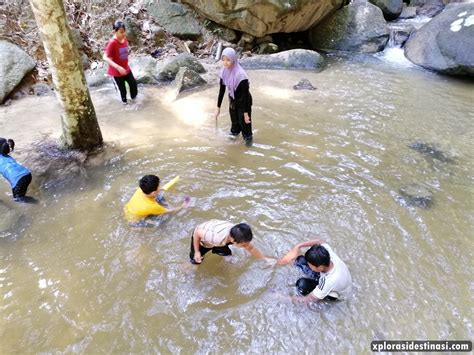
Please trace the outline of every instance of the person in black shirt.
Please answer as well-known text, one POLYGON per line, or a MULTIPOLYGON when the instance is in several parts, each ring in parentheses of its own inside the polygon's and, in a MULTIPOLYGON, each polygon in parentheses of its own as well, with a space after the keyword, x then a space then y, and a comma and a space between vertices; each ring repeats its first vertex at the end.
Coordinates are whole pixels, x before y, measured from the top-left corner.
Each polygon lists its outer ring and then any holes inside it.
POLYGON ((231 48, 226 48, 222 54, 223 67, 220 74, 220 87, 215 118, 217 119, 220 113, 220 109, 226 88, 229 93, 229 111, 231 119, 231 126, 230 135, 237 136, 241 133, 247 145, 251 145, 253 137, 252 131, 251 116, 252 97, 249 90, 249 81, 248 76, 243 68, 238 62, 237 56, 235 50, 231 48))

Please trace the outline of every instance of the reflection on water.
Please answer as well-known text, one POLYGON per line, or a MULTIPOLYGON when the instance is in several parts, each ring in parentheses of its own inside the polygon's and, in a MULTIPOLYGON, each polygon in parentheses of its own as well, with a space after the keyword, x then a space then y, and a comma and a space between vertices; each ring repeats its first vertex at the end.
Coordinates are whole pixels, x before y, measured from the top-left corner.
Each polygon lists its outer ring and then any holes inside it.
MULTIPOLYGON (((398 68, 367 57, 363 61, 334 59, 322 73, 257 71, 249 72, 255 104, 253 117, 255 145, 251 148, 226 136, 230 120, 224 112, 216 124, 212 117, 217 95, 217 86, 172 102, 167 100, 166 89, 143 89, 138 104, 122 109, 111 90, 92 93, 105 139, 116 151, 106 163, 88 171, 87 184, 77 189, 73 186, 42 195, 39 207, 24 207, 28 220, 24 228, 0 240, 0 284, 1 294, 0 341, 2 353, 27 352, 183 352, 277 352, 366 353, 373 339, 472 339, 472 226, 474 219, 472 208, 472 85, 412 68, 398 68), (276 267, 248 258, 243 250, 234 248, 236 262, 232 265, 211 254, 197 270, 187 262, 191 230, 210 217, 250 223, 254 230, 256 245, 268 255, 281 256, 297 242, 317 236, 327 240, 351 268, 356 296, 348 302, 295 305, 280 297, 291 294, 299 272, 291 267, 276 267), (186 194, 193 197, 194 207, 163 219, 158 228, 128 228, 122 217, 122 208, 135 189, 140 176, 156 172, 165 182, 179 174, 182 179, 167 198, 176 206, 186 194), (400 205, 398 197, 401 185, 418 182, 433 192, 434 204, 430 210, 400 205), (419 140, 435 145, 456 159, 451 162, 439 162, 408 147, 419 140), (293 92, 292 86, 306 76, 318 90, 293 92)), ((54 99, 35 97, 2 109, 1 126, 5 135, 29 139, 26 132, 17 132, 18 123, 7 121, 14 115, 41 133, 57 125, 54 99), (38 109, 44 118, 42 127, 37 121, 38 109)), ((7 184, 1 184, 0 197, 8 204, 7 184)))

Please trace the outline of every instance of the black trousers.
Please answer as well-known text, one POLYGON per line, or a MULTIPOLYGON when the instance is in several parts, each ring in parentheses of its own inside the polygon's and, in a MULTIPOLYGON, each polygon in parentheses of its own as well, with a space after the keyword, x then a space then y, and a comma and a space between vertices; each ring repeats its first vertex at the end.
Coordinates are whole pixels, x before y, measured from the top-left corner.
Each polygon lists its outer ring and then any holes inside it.
POLYGON ((127 75, 119 77, 115 76, 114 77, 115 82, 116 82, 119 89, 122 101, 122 102, 126 103, 127 101, 127 95, 126 97, 127 92, 125 84, 125 82, 127 82, 129 86, 131 99, 134 99, 137 95, 137 83, 133 75, 132 71, 130 71, 127 75))
MULTIPOLYGON (((251 140, 253 135, 252 132, 252 126, 251 122, 247 124, 244 119, 244 110, 236 105, 235 101, 229 96, 230 101, 229 108, 229 112, 231 119, 231 134, 236 136, 241 133, 245 140, 251 140)), ((248 113, 251 119, 251 108, 248 113)))
MULTIPOLYGON (((309 267, 308 263, 303 255, 299 255, 295 260, 295 266, 301 270, 308 277, 304 277, 297 280, 296 285, 297 291, 300 295, 305 296, 312 292, 319 284, 320 274, 319 272, 315 272, 309 267)), ((325 299, 330 300, 336 300, 337 298, 330 296, 326 296, 325 299)))
POLYGON ((13 196, 13 198, 18 198, 23 197, 26 195, 27 189, 32 180, 32 176, 31 173, 30 173, 20 178, 20 179, 16 185, 12 190, 13 196))
MULTIPOLYGON (((222 256, 227 256, 232 255, 232 252, 228 245, 231 245, 229 244, 225 246, 224 246, 209 248, 203 247, 205 246, 200 245, 199 250, 201 254, 202 257, 208 252, 212 250, 212 253, 215 254, 222 256)), ((198 264, 194 261, 194 256, 195 252, 193 240, 194 230, 191 236, 190 258, 190 262, 194 264, 198 264)))

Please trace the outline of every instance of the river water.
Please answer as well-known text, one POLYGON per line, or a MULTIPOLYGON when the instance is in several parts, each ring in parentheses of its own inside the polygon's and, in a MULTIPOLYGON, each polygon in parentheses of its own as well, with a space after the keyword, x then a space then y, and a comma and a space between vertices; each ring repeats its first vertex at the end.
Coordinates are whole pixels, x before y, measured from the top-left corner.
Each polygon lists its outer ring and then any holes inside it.
MULTIPOLYGON (((322 73, 291 71, 249 71, 253 97, 254 147, 227 138, 229 119, 224 109, 217 125, 211 117, 218 90, 216 85, 173 101, 171 87, 141 89, 139 103, 123 108, 111 86, 91 93, 111 156, 102 165, 90 168, 82 184, 73 179, 69 186, 43 191, 33 186, 32 192, 41 202, 34 206, 16 206, 28 216, 20 229, 0 239, 0 353, 291 353, 369 353, 371 340, 417 339, 448 340, 472 339, 473 245, 473 84, 374 57, 332 59, 322 73), (256 246, 269 256, 282 257, 295 243, 315 237, 326 239, 351 270, 355 293, 349 301, 305 305, 287 300, 300 273, 292 266, 279 267, 247 257, 244 251, 234 247, 235 262, 231 264, 212 254, 197 269, 188 263, 190 235, 195 225, 212 218, 248 223, 253 227, 256 246), (155 228, 130 228, 123 219, 122 208, 135 189, 139 177, 153 172, 165 182, 178 175, 182 178, 167 199, 175 206, 187 195, 192 196, 192 207, 173 216, 165 217, 155 228), (433 206, 426 210, 408 205, 398 196, 400 187, 413 182, 433 192, 433 206), (434 145, 453 159, 446 163, 411 149, 408 145, 421 141, 434 145), (318 88, 314 91, 296 91, 291 87, 304 77, 318 88)), ((44 134, 59 135, 59 108, 53 97, 30 97, 0 108, 0 135, 15 138, 21 162, 21 146, 44 134)), ((11 206, 8 185, 3 181, 0 186, 0 199, 11 206)))

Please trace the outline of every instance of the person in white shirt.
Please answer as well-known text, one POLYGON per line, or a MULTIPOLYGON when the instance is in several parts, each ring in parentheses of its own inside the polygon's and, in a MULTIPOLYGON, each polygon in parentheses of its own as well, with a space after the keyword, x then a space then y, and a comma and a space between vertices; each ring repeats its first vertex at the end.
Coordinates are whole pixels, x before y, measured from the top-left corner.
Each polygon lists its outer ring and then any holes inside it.
POLYGON ((295 265, 301 269, 308 277, 300 278, 296 283, 297 291, 305 300, 316 301, 327 299, 331 300, 348 298, 351 292, 352 286, 352 281, 350 273, 346 265, 337 255, 329 245, 318 239, 299 243, 294 247, 283 257, 278 262, 279 265, 286 265, 295 259, 295 265), (306 247, 311 247, 304 256, 300 255, 300 249, 306 247))

